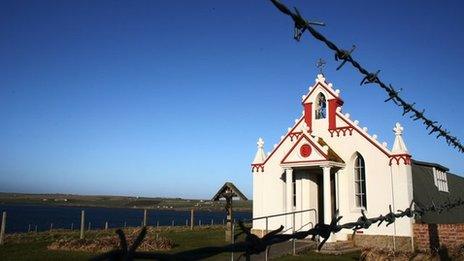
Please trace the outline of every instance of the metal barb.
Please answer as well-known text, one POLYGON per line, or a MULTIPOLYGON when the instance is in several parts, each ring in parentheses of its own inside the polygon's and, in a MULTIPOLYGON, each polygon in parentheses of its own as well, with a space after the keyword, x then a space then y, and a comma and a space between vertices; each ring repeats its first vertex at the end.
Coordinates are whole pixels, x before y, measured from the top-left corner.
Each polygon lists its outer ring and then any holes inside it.
POLYGON ((346 63, 350 58, 351 60, 351 55, 354 51, 357 48, 355 47, 357 46, 353 45, 351 50, 350 51, 344 50, 338 50, 335 54, 335 60, 337 61, 342 60, 342 63, 335 69, 337 70, 341 69, 346 63))

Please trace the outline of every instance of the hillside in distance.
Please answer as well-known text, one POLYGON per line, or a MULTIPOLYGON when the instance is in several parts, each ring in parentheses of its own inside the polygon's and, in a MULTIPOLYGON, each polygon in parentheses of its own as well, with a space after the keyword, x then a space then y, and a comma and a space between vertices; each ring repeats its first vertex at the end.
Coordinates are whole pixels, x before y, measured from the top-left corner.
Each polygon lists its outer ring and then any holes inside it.
MULTIPOLYGON (((6 193, 0 192, 0 204, 39 204, 63 206, 76 206, 97 207, 120 208, 133 208, 165 210, 188 210, 193 208, 198 210, 213 211, 224 211, 225 201, 215 201, 195 199, 170 198, 154 197, 155 198, 145 197, 115 196, 101 195, 85 195, 63 194, 38 194, 16 193, 6 193)), ((252 201, 240 201, 233 201, 234 211, 251 211, 252 207, 252 201)))

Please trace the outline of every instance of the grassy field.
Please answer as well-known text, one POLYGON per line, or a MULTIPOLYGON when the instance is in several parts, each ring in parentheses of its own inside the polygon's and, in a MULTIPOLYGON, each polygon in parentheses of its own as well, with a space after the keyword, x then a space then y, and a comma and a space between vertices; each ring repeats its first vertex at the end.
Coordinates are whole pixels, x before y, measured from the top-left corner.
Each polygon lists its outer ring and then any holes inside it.
MULTIPOLYGON (((200 210, 216 210, 223 211, 224 207, 224 202, 220 201, 216 201, 193 199, 171 198, 160 198, 117 196, 95 195, 50 194, 34 194, 12 193, 4 193, 0 192, 0 204, 18 203, 27 204, 43 204, 48 205, 71 206, 103 207, 120 208, 142 208, 166 210, 187 210, 193 208, 200 210)), ((234 209, 237 211, 251 211, 252 201, 234 201, 234 209)))
MULTIPOLYGON (((53 242, 63 238, 78 238, 78 232, 62 231, 30 233, 7 235, 6 244, 0 247, 0 260, 77 260, 88 259, 96 255, 95 253, 82 252, 76 251, 66 251, 48 250, 47 246, 53 242)), ((170 250, 166 250, 162 253, 175 253, 197 248, 208 246, 220 246, 225 245, 223 227, 209 227, 197 228, 192 231, 187 228, 179 229, 160 228, 157 232, 160 236, 171 239, 175 243, 175 247, 170 250)), ((308 252, 298 256, 285 256, 276 260, 351 260, 358 259, 359 253, 349 255, 337 256, 326 256, 317 254, 312 252, 308 252)), ((106 231, 91 231, 86 233, 86 238, 92 238, 111 235, 116 236, 114 230, 106 231)), ((230 260, 230 254, 224 253, 208 259, 209 260, 230 260)))

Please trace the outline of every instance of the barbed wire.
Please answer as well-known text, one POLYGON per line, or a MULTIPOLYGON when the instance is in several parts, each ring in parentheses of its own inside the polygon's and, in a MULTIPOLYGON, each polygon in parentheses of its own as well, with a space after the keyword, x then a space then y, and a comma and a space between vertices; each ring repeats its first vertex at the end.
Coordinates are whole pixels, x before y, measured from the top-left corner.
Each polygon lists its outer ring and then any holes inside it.
POLYGON ((300 41, 302 34, 307 30, 313 37, 322 42, 330 49, 335 52, 334 56, 336 61, 341 61, 340 65, 335 69, 337 70, 341 69, 346 63, 350 63, 354 67, 364 76, 359 85, 372 84, 376 84, 381 88, 386 91, 388 97, 384 102, 392 101, 403 110, 403 116, 410 114, 410 118, 415 121, 420 120, 426 126, 426 130, 430 130, 428 134, 431 135, 435 133, 437 139, 443 137, 448 145, 453 147, 463 154, 464 150, 464 146, 456 136, 451 135, 451 133, 436 121, 434 121, 424 115, 425 110, 420 110, 415 108, 415 103, 409 103, 399 96, 399 92, 403 89, 396 90, 391 84, 385 84, 379 77, 380 70, 378 70, 374 73, 366 69, 357 61, 353 58, 352 54, 356 48, 355 44, 350 50, 345 50, 340 48, 326 37, 314 29, 312 25, 326 25, 320 22, 309 21, 301 15, 297 9, 293 12, 278 0, 271 0, 272 3, 283 13, 291 17, 294 22, 294 39, 300 41))
POLYGON ((304 239, 308 237, 315 241, 317 236, 321 240, 318 245, 318 250, 320 250, 332 234, 337 233, 343 229, 348 229, 353 230, 353 234, 362 229, 368 229, 376 223, 378 227, 385 222, 387 227, 401 218, 419 218, 429 213, 435 213, 440 214, 460 206, 464 206, 464 200, 460 199, 450 199, 439 205, 432 202, 430 206, 422 207, 412 201, 406 209, 393 212, 390 204, 388 214, 370 218, 366 217, 365 212, 361 210, 361 216, 354 222, 350 222, 342 224, 338 224, 343 217, 338 215, 338 209, 336 212, 330 224, 318 223, 315 227, 305 231, 296 232, 292 234, 280 234, 283 230, 285 226, 281 226, 277 229, 269 232, 261 238, 251 233, 251 227, 246 227, 243 221, 238 222, 241 232, 234 236, 235 240, 244 233, 246 240, 224 246, 210 247, 205 247, 174 253, 138 252, 136 250, 143 240, 146 235, 146 227, 143 227, 132 246, 128 246, 123 230, 118 229, 116 232, 120 239, 120 249, 116 249, 93 258, 92 260, 132 260, 136 258, 163 260, 200 260, 220 254, 233 252, 243 254, 238 258, 245 257, 248 261, 250 256, 262 253, 273 245, 295 239, 304 239))

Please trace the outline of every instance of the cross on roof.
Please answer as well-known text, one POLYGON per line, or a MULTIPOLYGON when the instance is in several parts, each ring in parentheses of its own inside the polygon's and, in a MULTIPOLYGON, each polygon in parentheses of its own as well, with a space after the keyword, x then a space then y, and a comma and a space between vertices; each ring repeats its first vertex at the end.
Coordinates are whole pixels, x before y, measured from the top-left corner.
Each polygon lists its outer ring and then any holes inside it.
POLYGON ((323 74, 323 70, 326 64, 326 61, 321 58, 319 58, 316 63, 316 66, 319 70, 320 74, 323 74))

